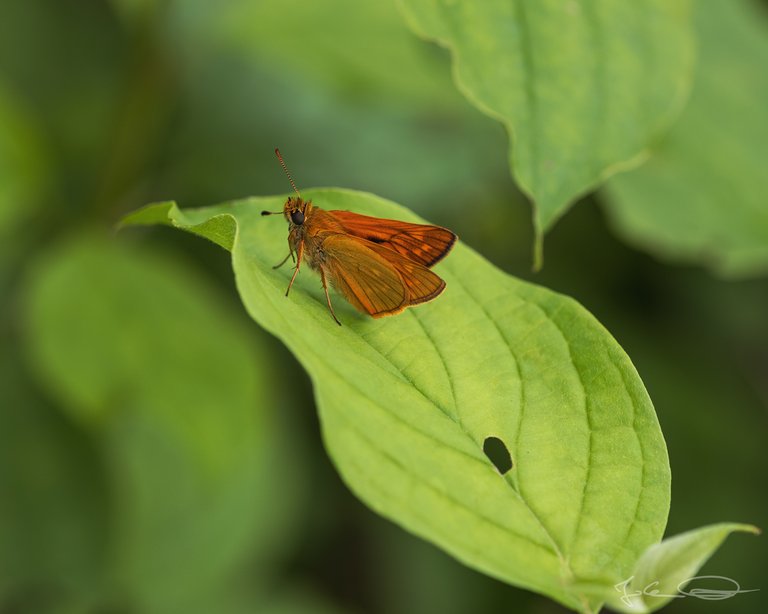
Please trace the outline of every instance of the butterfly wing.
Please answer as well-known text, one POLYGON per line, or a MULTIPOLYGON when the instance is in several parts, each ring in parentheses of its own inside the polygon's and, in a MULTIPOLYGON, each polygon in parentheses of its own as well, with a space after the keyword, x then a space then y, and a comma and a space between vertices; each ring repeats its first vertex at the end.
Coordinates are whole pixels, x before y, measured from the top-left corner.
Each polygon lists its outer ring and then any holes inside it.
POLYGON ((357 309, 374 317, 380 317, 399 313, 409 306, 429 301, 439 295, 445 287, 445 282, 426 267, 386 247, 341 234, 333 234, 324 239, 322 247, 326 257, 322 265, 329 277, 333 286, 345 296, 357 309))
POLYGON ((363 241, 341 234, 332 234, 323 240, 322 249, 325 255, 321 265, 335 288, 345 296, 349 302, 361 312, 377 317, 399 313, 408 306, 408 292, 402 279, 393 266, 384 258, 379 255, 363 241))
POLYGON ((344 232, 390 249, 426 267, 431 267, 447 255, 458 237, 449 230, 438 226, 421 224, 416 224, 395 220, 367 216, 347 211, 335 210, 326 212, 333 216, 343 228, 344 232))
POLYGON ((377 246, 375 249, 379 255, 390 263, 399 274, 408 293, 408 305, 415 305, 429 301, 437 297, 445 288, 445 281, 424 265, 389 249, 377 246))

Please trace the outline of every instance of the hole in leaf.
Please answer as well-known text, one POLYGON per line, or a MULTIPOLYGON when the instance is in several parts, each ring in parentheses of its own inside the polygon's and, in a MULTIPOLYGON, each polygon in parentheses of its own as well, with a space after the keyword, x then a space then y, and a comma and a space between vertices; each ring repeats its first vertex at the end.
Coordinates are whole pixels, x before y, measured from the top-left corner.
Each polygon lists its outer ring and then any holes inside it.
POLYGON ((483 445, 483 451, 496 468, 502 475, 506 473, 514 466, 509 452, 506 446, 502 440, 496 437, 491 436, 486 438, 483 445))

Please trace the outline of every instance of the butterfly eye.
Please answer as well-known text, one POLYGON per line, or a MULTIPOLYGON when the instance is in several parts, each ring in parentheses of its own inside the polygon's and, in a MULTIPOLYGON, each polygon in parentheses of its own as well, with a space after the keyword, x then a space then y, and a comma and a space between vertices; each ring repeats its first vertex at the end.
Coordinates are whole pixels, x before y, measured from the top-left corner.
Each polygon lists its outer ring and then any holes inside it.
POLYGON ((290 215, 292 222, 296 225, 302 225, 305 217, 303 212, 299 210, 293 210, 290 215))

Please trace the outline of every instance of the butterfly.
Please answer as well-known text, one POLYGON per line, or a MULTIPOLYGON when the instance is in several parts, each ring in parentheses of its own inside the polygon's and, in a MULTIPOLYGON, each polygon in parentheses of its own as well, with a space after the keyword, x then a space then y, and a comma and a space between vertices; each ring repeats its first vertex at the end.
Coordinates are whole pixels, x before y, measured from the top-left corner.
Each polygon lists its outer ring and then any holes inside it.
POLYGON ((275 153, 288 178, 296 196, 287 198, 282 211, 262 211, 262 215, 283 214, 289 225, 289 254, 273 268, 280 268, 290 257, 296 265, 286 292, 287 297, 305 259, 313 270, 319 272, 329 311, 335 322, 341 325, 334 311, 328 291, 328 282, 358 310, 375 318, 398 314, 408 307, 431 301, 445 290, 445 281, 429 269, 446 256, 457 240, 456 234, 443 227, 373 217, 342 210, 325 210, 302 198, 278 149, 275 153))

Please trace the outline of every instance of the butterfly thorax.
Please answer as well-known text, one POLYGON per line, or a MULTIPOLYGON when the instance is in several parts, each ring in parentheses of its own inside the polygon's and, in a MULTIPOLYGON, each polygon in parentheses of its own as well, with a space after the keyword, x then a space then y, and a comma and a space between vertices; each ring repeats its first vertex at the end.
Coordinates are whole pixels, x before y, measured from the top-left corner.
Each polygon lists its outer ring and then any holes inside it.
POLYGON ((289 224, 289 243, 292 249, 298 252, 299 244, 303 244, 303 254, 311 268, 316 269, 324 263, 325 255, 321 245, 328 235, 344 232, 343 227, 336 218, 333 213, 314 206, 311 201, 290 197, 284 205, 284 215, 289 224))

